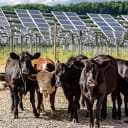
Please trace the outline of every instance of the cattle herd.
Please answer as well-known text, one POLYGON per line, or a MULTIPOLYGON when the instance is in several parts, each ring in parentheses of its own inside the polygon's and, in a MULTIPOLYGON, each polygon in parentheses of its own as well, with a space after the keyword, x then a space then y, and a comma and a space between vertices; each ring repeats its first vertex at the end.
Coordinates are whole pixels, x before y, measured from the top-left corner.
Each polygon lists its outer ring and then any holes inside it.
POLYGON ((124 99, 125 115, 128 116, 128 61, 126 60, 115 58, 109 55, 96 55, 95 57, 89 58, 83 55, 80 55, 71 57, 64 63, 58 61, 57 60, 55 64, 51 59, 47 58, 40 58, 40 53, 36 53, 32 55, 27 52, 23 52, 19 55, 13 52, 9 56, 6 62, 5 71, 4 75, 6 83, 10 89, 11 101, 11 110, 14 114, 14 119, 18 118, 18 105, 22 110, 24 109, 22 100, 22 96, 28 92, 30 93, 30 101, 32 105, 33 111, 35 117, 40 117, 40 112, 44 111, 43 94, 46 98, 49 94, 49 99, 51 110, 51 114, 55 114, 55 106, 54 104, 57 87, 61 86, 66 97, 68 101, 68 106, 67 110, 70 115, 69 120, 75 123, 79 122, 78 117, 78 109, 80 109, 80 97, 81 99, 81 103, 87 107, 87 111, 89 116, 89 127, 91 128, 95 127, 96 128, 100 128, 100 119, 106 119, 107 113, 107 95, 111 93, 112 103, 113 103, 112 108, 112 118, 121 120, 121 109, 122 99, 121 94, 124 94, 124 99), (35 101, 35 92, 37 95, 37 106, 36 108, 35 101), (32 63, 32 59, 37 59, 33 66, 32 63), (93 107, 96 100, 95 112, 93 111, 93 107))

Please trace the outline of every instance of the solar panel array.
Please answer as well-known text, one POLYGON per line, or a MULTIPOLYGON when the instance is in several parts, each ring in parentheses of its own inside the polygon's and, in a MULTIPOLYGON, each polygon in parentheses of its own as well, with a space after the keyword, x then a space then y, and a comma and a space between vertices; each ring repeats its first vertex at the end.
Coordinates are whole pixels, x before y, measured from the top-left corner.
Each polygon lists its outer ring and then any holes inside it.
MULTIPOLYGON (((52 34, 52 30, 44 16, 43 16, 39 10, 29 10, 19 9, 15 9, 15 11, 18 17, 24 28, 27 28, 34 29, 38 30, 38 33, 40 33, 44 39, 44 40, 49 41, 54 37, 52 34)), ((88 13, 87 15, 93 20, 98 27, 99 27, 109 40, 114 41, 123 39, 124 31, 125 31, 124 29, 111 15, 107 14, 98 14, 88 13)), ((71 30, 74 32, 79 32, 80 30, 85 31, 89 30, 88 29, 84 21, 74 12, 66 12, 52 11, 53 16, 54 16, 60 25, 64 30, 71 30)), ((9 22, 8 21, 1 8, 0 11, 0 23, 1 27, 6 26, 10 26, 9 22)), ((61 34, 58 34, 59 36, 62 35, 63 38, 67 34, 59 32, 61 34)), ((126 15, 122 15, 122 17, 128 20, 128 16, 126 15)), ((53 30, 53 35, 54 33, 54 28, 53 30)))
POLYGON ((63 29, 68 30, 73 30, 71 31, 78 30, 76 31, 83 30, 87 30, 87 26, 85 24, 79 17, 75 12, 64 12, 52 11, 52 13, 56 19, 63 29))
POLYGON ((108 38, 112 41, 119 40, 123 39, 124 30, 122 26, 116 21, 115 20, 111 15, 107 14, 95 14, 87 13, 87 14, 96 24, 108 38))
POLYGON ((75 12, 64 12, 64 13, 75 27, 77 31, 78 30, 87 30, 87 26, 86 25, 75 12))
POLYGON ((32 28, 36 28, 36 27, 32 19, 28 13, 27 10, 21 9, 15 9, 15 11, 23 26, 25 27, 32 28))
POLYGON ((50 28, 48 23, 44 17, 39 10, 28 10, 28 11, 32 18, 34 23, 35 23, 36 26, 39 31, 39 32, 43 34, 45 40, 49 41, 50 39, 50 28))
POLYGON ((20 9, 16 9, 15 11, 24 27, 27 27, 31 29, 36 28, 40 33, 44 39, 45 41, 49 41, 50 39, 50 33, 49 35, 50 31, 49 26, 47 22, 43 16, 42 15, 40 11, 38 10, 28 10, 20 9))
POLYGON ((1 8, 0 11, 0 27, 3 27, 10 26, 8 21, 1 8))
POLYGON ((114 35, 117 41, 118 40, 123 40, 124 32, 125 31, 123 27, 110 15, 106 14, 99 14, 110 26, 113 30, 114 31, 114 35))

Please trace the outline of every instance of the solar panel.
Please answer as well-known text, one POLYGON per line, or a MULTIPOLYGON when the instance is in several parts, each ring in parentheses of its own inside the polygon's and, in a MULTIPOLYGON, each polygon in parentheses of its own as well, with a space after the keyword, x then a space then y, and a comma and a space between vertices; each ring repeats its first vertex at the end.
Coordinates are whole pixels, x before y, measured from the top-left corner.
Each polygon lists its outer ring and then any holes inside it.
POLYGON ((15 9, 15 11, 19 19, 24 27, 32 28, 36 28, 36 27, 33 21, 32 20, 32 19, 28 13, 27 10, 21 9, 15 9))
POLYGON ((52 12, 53 16, 54 16, 63 29, 69 30, 73 30, 74 29, 75 30, 76 29, 71 22, 66 16, 63 12, 53 11, 52 12))
POLYGON ((72 23, 73 25, 74 23, 74 27, 75 26, 77 30, 87 30, 87 26, 85 24, 75 12, 64 12, 70 20, 72 23))
POLYGON ((105 35, 106 37, 112 41, 113 41, 114 37, 114 35, 112 31, 112 28, 98 15, 100 14, 94 14, 90 13, 92 14, 88 13, 87 14, 94 22, 101 30, 105 35))
POLYGON ((63 29, 66 29, 74 31, 75 30, 79 31, 80 30, 87 30, 87 28, 85 24, 79 17, 75 12, 61 12, 53 11, 52 13, 60 24, 63 29))
MULTIPOLYGON (((112 42, 115 38, 115 40, 118 39, 116 32, 118 31, 119 33, 119 30, 121 35, 122 33, 123 35, 120 36, 123 37, 124 34, 123 33, 124 31, 124 29, 111 15, 107 14, 87 14, 95 23, 102 31, 112 42)), ((119 38, 121 39, 123 38, 119 38)))
POLYGON ((108 14, 99 14, 100 17, 101 15, 101 17, 106 23, 110 25, 111 28, 115 31, 124 31, 124 29, 112 16, 108 14))
POLYGON ((28 12, 31 16, 31 17, 37 28, 42 35, 46 41, 49 40, 50 40, 50 28, 48 23, 44 17, 39 10, 28 10, 28 12))
POLYGON ((3 13, 2 9, 0 9, 0 27, 3 27, 10 26, 8 21, 5 15, 4 16, 4 11, 3 13))

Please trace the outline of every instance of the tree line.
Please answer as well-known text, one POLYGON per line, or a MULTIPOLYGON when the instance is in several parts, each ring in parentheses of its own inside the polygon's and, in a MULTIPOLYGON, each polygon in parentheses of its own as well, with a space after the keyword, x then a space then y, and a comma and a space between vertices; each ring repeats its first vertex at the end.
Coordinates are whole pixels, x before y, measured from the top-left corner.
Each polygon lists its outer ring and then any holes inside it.
POLYGON ((17 9, 32 9, 39 10, 44 13, 50 13, 52 11, 71 11, 75 12, 80 15, 86 15, 86 13, 97 13, 106 14, 110 14, 114 16, 120 15, 122 14, 126 14, 127 16, 128 12, 128 1, 122 1, 114 2, 116 1, 112 1, 110 2, 84 2, 77 4, 63 5, 59 5, 49 6, 41 4, 24 4, 13 6, 5 6, 1 7, 2 9, 7 10, 13 10, 14 8, 17 9))

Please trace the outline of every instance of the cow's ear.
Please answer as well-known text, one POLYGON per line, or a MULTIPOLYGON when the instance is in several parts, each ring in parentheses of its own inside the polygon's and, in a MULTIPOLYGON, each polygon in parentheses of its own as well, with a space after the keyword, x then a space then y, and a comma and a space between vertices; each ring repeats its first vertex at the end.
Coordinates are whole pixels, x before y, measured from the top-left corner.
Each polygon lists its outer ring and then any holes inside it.
POLYGON ((39 52, 35 53, 32 57, 32 59, 38 59, 40 57, 40 53, 39 52))
POLYGON ((12 52, 11 51, 10 56, 12 59, 16 59, 19 60, 19 57, 16 53, 12 52))

